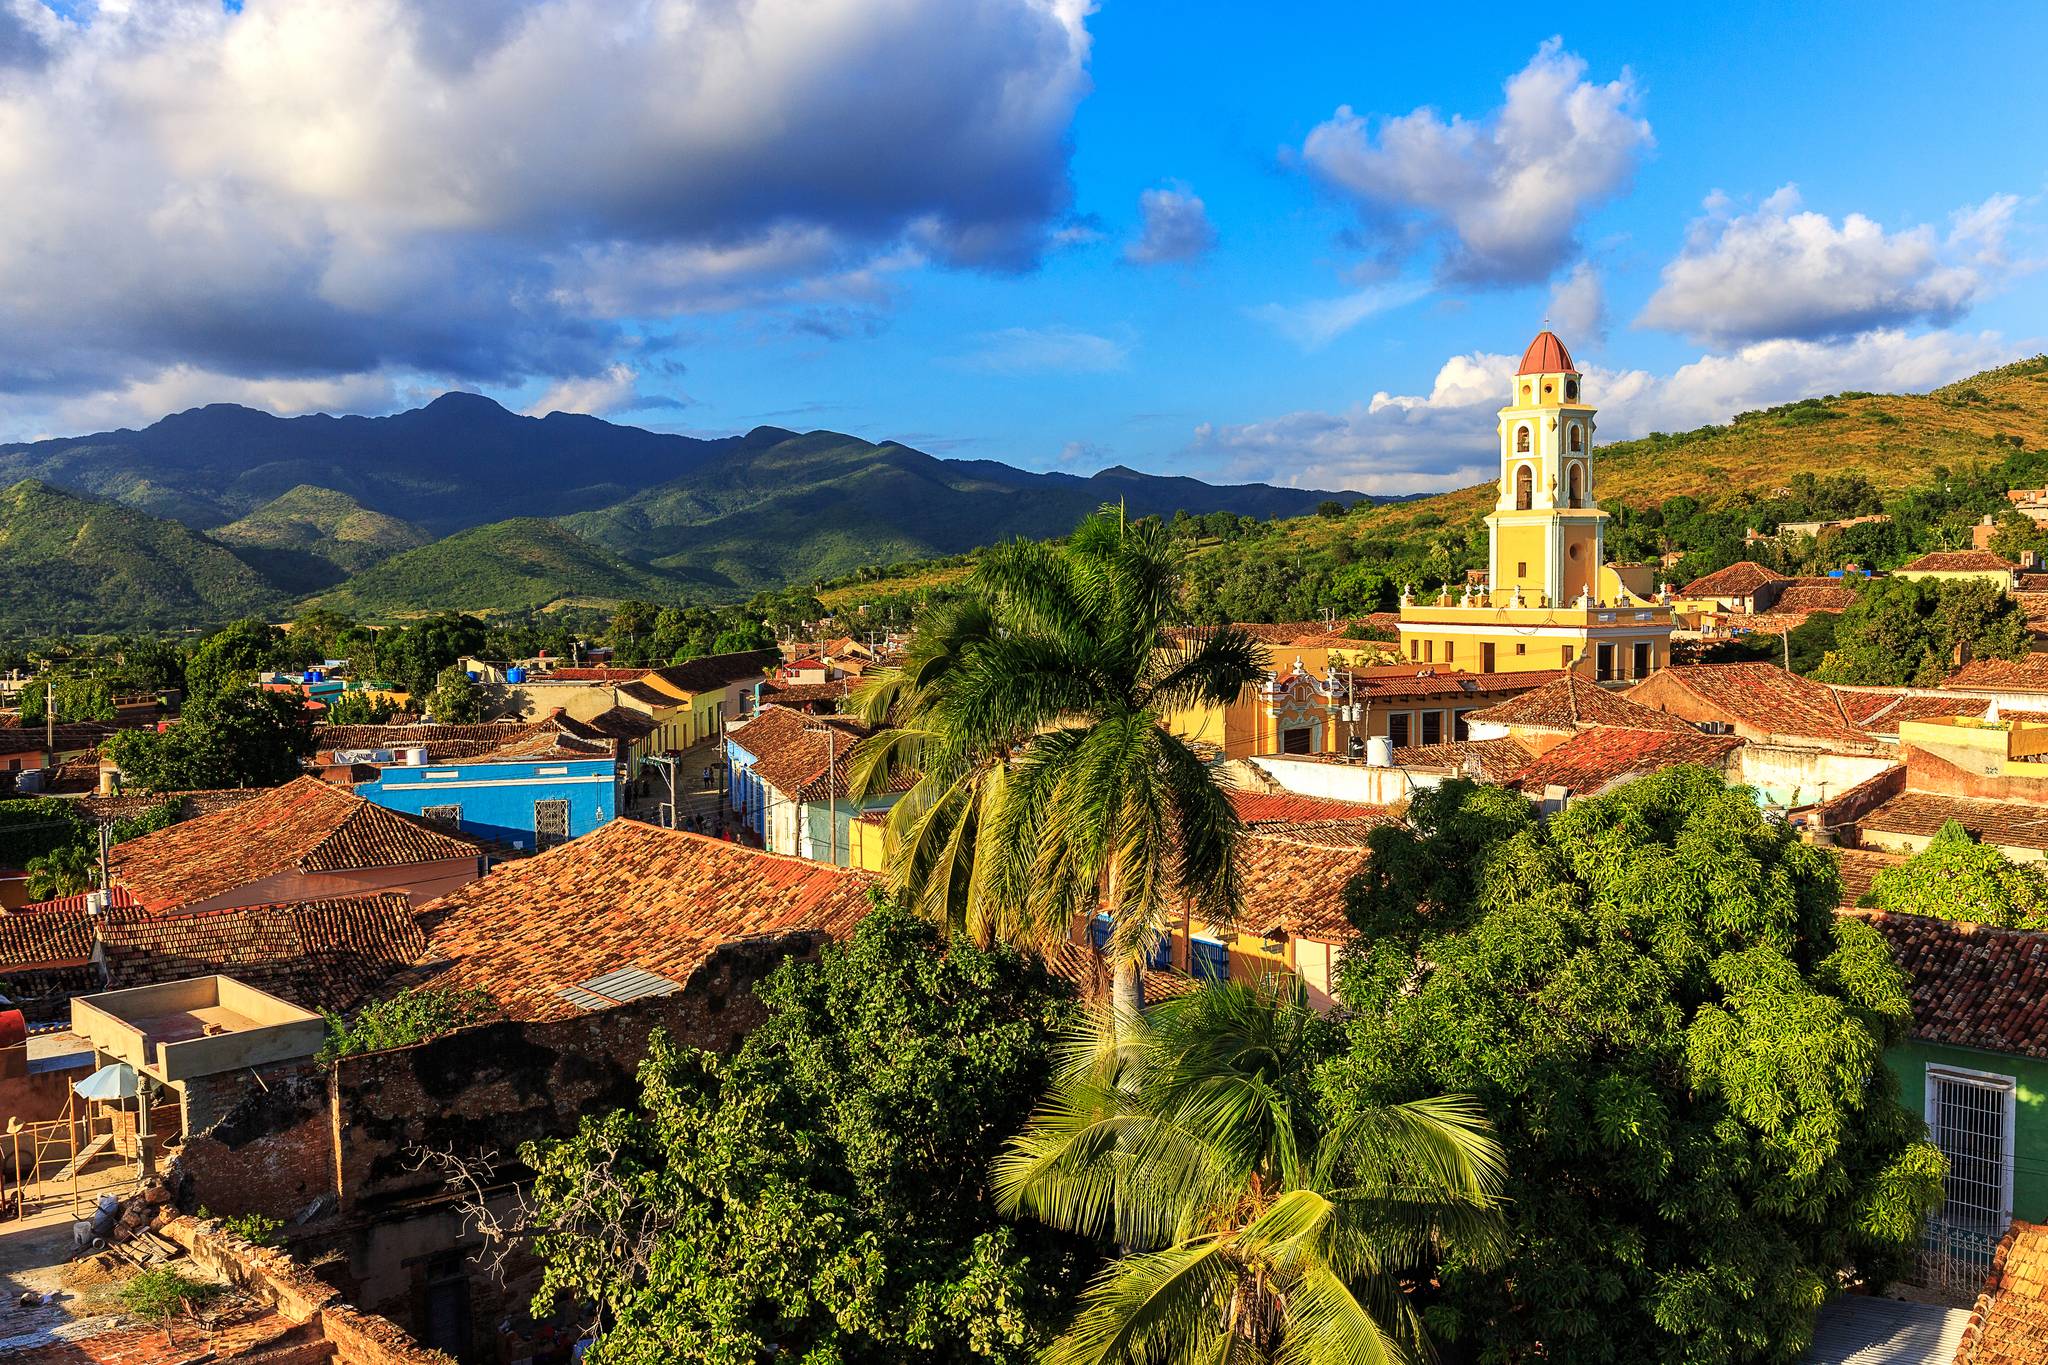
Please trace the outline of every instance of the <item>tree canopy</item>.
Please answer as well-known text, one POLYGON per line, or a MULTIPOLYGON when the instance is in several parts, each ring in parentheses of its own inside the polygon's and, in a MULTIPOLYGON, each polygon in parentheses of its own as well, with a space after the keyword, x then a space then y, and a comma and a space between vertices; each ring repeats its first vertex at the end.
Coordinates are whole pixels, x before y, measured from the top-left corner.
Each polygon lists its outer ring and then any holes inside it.
POLYGON ((1810 1341, 1814 1312, 1846 1274, 1881 1283, 1902 1266, 1941 1190, 1943 1166, 1881 1059, 1911 1021, 1904 981, 1872 927, 1834 917, 1840 882, 1829 857, 1760 815, 1748 793, 1699 768, 1678 768, 1637 781, 1540 824, 1519 794, 1454 781, 1415 800, 1410 827, 1374 831, 1372 870, 1352 887, 1346 909, 1363 931, 1340 972, 1352 1046, 1323 1072, 1334 1113, 1452 1091, 1475 1094, 1495 1123, 1508 1155, 1509 1242, 1504 1270, 1451 1260, 1430 1323, 1484 1362, 1556 1360, 1696 1365, 1795 1360, 1810 1341))
POLYGON ((1947 821, 1925 847, 1903 864, 1879 871, 1861 904, 1887 911, 2016 928, 2048 929, 2048 875, 2037 864, 2012 862, 1996 848, 1977 842, 1959 822, 1947 821))
POLYGON ((188 702, 178 720, 163 730, 130 729, 115 733, 101 746, 129 782, 143 790, 161 792, 278 785, 300 775, 300 761, 311 753, 313 742, 308 715, 299 697, 241 687, 234 690, 201 693, 188 702))
POLYGON ((942 941, 936 927, 884 906, 814 962, 786 962, 758 990, 768 1015, 729 1060, 657 1037, 642 1071, 639 1104, 585 1120, 575 1137, 523 1152, 535 1171, 545 1303, 559 1293, 599 1307, 607 1327, 588 1355, 591 1365, 782 1360, 810 1365, 1033 1360, 1062 1312, 1062 1290, 1087 1270, 1086 1249, 1045 1229, 1003 1224, 988 1192, 987 1165, 1049 1079, 1056 1036, 1072 1011, 1070 992, 1034 961, 1010 949, 942 941))
POLYGON ((1834 645, 1813 675, 1822 681, 1856 685, 1935 685, 1953 668, 1960 652, 1970 657, 2019 658, 2027 649, 2025 614, 2017 602, 1994 584, 1983 581, 1947 581, 1891 577, 1866 585, 1836 622, 1834 645))

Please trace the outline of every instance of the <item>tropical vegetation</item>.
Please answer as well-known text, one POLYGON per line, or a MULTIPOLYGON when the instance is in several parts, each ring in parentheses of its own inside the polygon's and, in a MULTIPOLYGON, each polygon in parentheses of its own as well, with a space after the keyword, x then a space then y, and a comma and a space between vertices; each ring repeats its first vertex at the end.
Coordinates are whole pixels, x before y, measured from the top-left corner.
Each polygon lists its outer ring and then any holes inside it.
POLYGON ((2015 863, 1995 847, 1981 843, 1956 820, 1946 821, 1924 848, 1899 865, 1880 869, 1860 904, 1886 911, 2013 928, 2048 929, 2048 874, 2037 863, 2015 863))

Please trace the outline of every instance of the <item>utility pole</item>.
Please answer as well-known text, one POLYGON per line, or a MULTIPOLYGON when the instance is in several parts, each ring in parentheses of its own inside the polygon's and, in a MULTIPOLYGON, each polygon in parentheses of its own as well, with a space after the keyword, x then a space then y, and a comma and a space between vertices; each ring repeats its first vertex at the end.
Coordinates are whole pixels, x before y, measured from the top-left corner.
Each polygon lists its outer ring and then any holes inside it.
POLYGON ((46 680, 46 760, 50 766, 55 767, 54 714, 54 680, 46 680))
POLYGON ((111 892, 109 872, 109 854, 111 843, 111 822, 102 818, 99 824, 99 887, 101 895, 101 906, 103 910, 111 908, 111 892))

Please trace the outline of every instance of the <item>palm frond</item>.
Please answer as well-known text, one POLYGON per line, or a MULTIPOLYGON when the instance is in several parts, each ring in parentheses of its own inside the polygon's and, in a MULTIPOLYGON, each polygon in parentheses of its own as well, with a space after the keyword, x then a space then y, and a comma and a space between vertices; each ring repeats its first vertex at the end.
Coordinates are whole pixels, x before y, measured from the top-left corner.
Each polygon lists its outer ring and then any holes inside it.
POLYGON ((1189 1342, 1208 1343, 1223 1330, 1230 1292, 1236 1277, 1218 1238, 1201 1238, 1162 1251, 1129 1255, 1112 1263, 1082 1294, 1080 1310, 1071 1326, 1048 1347, 1042 1358, 1046 1365, 1159 1365, 1185 1357, 1189 1342))

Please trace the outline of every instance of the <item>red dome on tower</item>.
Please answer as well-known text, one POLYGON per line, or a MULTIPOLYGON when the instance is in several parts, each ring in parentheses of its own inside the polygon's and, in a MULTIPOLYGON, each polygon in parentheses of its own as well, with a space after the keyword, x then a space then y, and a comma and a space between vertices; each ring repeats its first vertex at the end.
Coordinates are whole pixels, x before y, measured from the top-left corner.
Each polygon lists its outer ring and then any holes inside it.
POLYGON ((1570 353, 1554 332, 1546 329, 1537 334, 1524 352, 1517 374, 1576 372, 1570 353))

